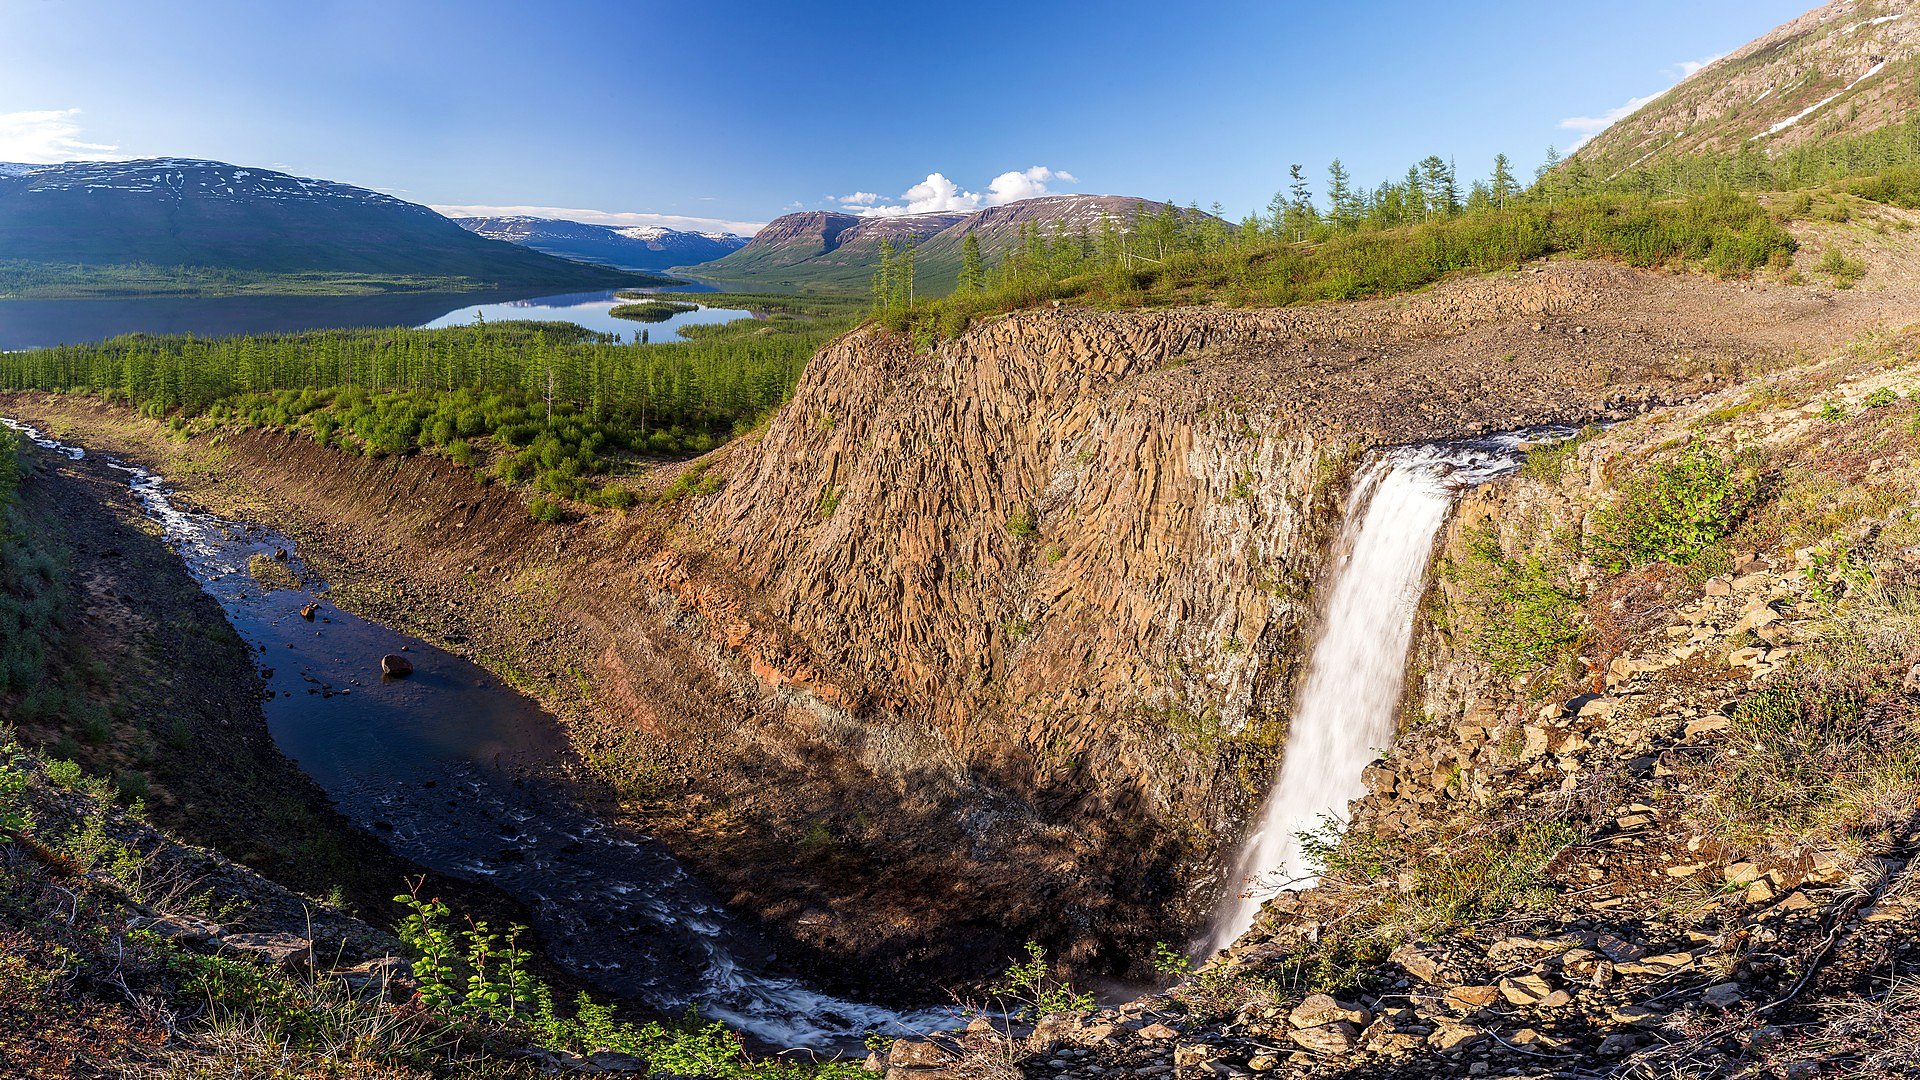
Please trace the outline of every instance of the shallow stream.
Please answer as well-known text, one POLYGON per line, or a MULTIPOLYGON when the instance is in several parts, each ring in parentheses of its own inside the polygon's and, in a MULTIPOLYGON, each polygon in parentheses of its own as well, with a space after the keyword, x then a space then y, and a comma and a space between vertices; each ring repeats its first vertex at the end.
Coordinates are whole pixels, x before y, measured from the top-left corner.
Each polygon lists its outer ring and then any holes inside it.
MULTIPOLYGON (((868 1032, 909 1033, 952 1024, 946 1009, 907 1014, 823 994, 782 969, 772 949, 725 909, 663 846, 634 830, 604 821, 591 810, 595 801, 558 721, 514 688, 460 657, 333 607, 287 537, 180 508, 158 474, 105 457, 102 464, 119 472, 196 581, 218 601, 255 656, 267 725, 280 748, 321 785, 345 815, 409 860, 442 873, 487 883, 524 904, 551 960, 602 991, 675 1013, 691 1006, 776 1046, 852 1050, 868 1032), (255 557, 284 565, 296 586, 268 589, 248 569, 255 557), (382 676, 381 656, 402 652, 415 668, 405 679, 382 676)), ((1 417, 41 447, 78 462, 88 452, 1 417)))

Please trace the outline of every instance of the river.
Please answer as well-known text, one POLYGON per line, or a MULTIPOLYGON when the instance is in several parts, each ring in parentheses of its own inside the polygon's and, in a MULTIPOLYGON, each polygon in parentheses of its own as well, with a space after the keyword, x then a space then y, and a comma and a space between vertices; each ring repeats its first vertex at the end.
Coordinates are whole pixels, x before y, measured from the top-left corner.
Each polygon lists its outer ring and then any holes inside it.
MULTIPOLYGON (((596 817, 581 778, 585 775, 556 719, 513 688, 460 657, 333 607, 291 540, 269 530, 185 510, 176 503, 162 478, 147 469, 104 457, 103 464, 120 473, 194 579, 221 604, 229 621, 255 654, 266 692, 265 719, 278 747, 315 779, 349 818, 401 855, 434 871, 489 884, 524 904, 551 960, 606 993, 675 1013, 691 1006, 775 1046, 850 1051, 870 1032, 910 1034, 954 1023, 947 1009, 906 1014, 825 994, 782 967, 774 950, 724 908, 665 848, 642 833, 596 817), (267 589, 248 569, 255 557, 281 562, 299 585, 267 589), (415 667, 406 679, 382 676, 380 658, 402 652, 415 667)), ((87 452, 0 417, 43 448, 78 462, 87 452)))

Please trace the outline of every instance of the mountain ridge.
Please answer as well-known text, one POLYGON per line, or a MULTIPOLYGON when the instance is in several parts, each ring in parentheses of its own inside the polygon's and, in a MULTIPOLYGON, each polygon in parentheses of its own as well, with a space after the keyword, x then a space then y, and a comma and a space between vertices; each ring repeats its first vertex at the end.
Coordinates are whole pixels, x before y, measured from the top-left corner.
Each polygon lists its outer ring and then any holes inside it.
POLYGON ((738 250, 750 241, 734 233, 679 230, 663 226, 612 226, 524 215, 457 217, 451 221, 476 235, 515 244, 560 257, 646 272, 708 262, 738 250))
MULTIPOLYGON (((957 282, 964 238, 975 233, 989 262, 1003 256, 1018 239, 1019 230, 1030 223, 1044 233, 1084 231, 1090 240, 1106 219, 1124 230, 1136 214, 1159 213, 1169 203, 1129 196, 1072 194, 1043 196, 963 213, 951 212, 884 217, 825 210, 802 211, 776 218, 735 254, 697 268, 701 277, 838 291, 864 291, 878 262, 879 243, 887 239, 899 247, 915 243, 917 279, 930 294, 950 290, 957 282)), ((1198 212, 1176 208, 1181 215, 1198 212)))
POLYGON ((167 157, 0 168, 0 258, 39 292, 119 274, 130 279, 167 267, 183 278, 227 275, 270 292, 278 278, 362 280, 377 290, 412 288, 429 281, 441 288, 612 286, 632 279, 606 268, 567 260, 471 234, 425 206, 350 184, 201 159, 167 157))

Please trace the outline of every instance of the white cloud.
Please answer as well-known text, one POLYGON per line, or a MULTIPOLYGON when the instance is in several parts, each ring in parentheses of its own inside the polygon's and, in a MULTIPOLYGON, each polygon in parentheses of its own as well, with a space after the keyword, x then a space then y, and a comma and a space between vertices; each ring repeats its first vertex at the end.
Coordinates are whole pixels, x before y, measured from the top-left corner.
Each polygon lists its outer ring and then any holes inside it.
POLYGON ((999 205, 1049 194, 1049 183, 1056 180, 1067 183, 1075 183, 1076 177, 1063 171, 1055 171, 1043 166, 1036 166, 1023 171, 1011 171, 1002 173, 990 182, 987 198, 988 205, 999 205))
POLYGON ((844 206, 861 208, 853 211, 863 216, 892 217, 931 213, 968 213, 986 206, 996 206, 1055 193, 1049 187, 1054 182, 1077 183, 1077 178, 1069 173, 1040 165, 1025 170, 1005 172, 993 178, 984 193, 965 190, 941 172, 932 172, 925 180, 902 193, 899 202, 881 203, 878 196, 863 191, 838 199, 844 206))
POLYGON ((118 146, 81 141, 81 127, 76 119, 80 109, 56 109, 0 113, 0 161, 36 164, 48 164, 79 160, 110 160, 123 156, 118 146))
POLYGON ((1567 148, 1567 153, 1576 150, 1617 122, 1629 116, 1668 93, 1675 85, 1721 58, 1724 54, 1717 54, 1706 58, 1680 61, 1670 67, 1669 72, 1677 76, 1672 84, 1651 94, 1634 98, 1598 116, 1564 118, 1559 123, 1559 128, 1577 133, 1577 139, 1567 148))
POLYGON ((619 227, 656 226, 695 232, 730 232, 750 237, 767 223, 761 221, 743 221, 693 216, 634 212, 612 212, 599 210, 538 206, 436 205, 430 208, 448 217, 526 216, 619 227))
POLYGON ((1724 57, 1725 53, 1711 55, 1700 59, 1681 61, 1674 65, 1674 70, 1678 72, 1681 79, 1687 78, 1724 57))

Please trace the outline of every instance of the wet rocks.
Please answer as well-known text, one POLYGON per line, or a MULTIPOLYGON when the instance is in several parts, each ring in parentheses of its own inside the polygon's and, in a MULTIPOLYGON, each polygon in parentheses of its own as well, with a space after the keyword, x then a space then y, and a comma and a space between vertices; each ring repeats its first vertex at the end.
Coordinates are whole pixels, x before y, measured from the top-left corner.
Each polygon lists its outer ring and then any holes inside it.
POLYGON ((406 657, 395 652, 382 656, 380 663, 382 674, 389 677, 401 678, 411 675, 414 671, 414 664, 406 657))
POLYGON ((318 611, 318 603, 308 603, 300 608, 299 612, 302 618, 310 622, 314 620, 318 611))

